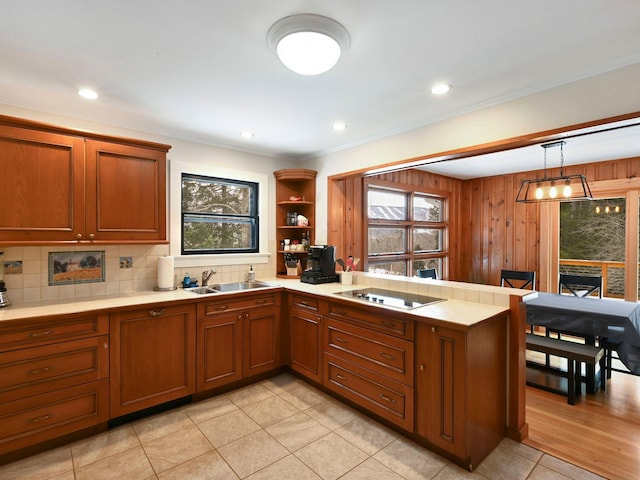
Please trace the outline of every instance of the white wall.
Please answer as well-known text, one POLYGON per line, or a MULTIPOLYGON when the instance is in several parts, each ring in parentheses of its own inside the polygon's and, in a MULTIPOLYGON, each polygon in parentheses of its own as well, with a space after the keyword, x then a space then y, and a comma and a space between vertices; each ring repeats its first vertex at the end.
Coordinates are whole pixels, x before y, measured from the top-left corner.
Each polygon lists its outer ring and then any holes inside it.
POLYGON ((640 63, 515 100, 483 109, 345 150, 321 156, 309 162, 304 166, 318 171, 317 184, 316 237, 319 244, 327 237, 327 178, 331 175, 476 145, 629 113, 640 111, 640 63))

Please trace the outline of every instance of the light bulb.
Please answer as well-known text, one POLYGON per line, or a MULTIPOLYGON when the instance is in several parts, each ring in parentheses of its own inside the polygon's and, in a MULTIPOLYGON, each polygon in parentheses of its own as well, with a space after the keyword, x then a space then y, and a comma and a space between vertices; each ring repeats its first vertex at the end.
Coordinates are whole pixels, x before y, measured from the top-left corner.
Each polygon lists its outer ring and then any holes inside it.
POLYGON ((600 206, 596 206, 595 212, 598 214, 602 213, 601 212, 601 210, 600 206))
POLYGON ((605 213, 610 213, 610 208, 611 207, 607 206, 605 208, 605 213))
POLYGON ((554 182, 552 184, 549 190, 549 197, 552 198, 552 199, 557 197, 557 189, 554 182))
POLYGON ((571 197, 572 193, 571 185, 568 183, 563 187, 563 196, 566 198, 571 197))
POLYGON ((538 186, 535 191, 535 198, 539 200, 543 198, 544 194, 544 192, 539 183, 538 186))
POLYGON ((615 208, 615 212, 618 213, 620 212, 620 206, 616 206, 615 208))

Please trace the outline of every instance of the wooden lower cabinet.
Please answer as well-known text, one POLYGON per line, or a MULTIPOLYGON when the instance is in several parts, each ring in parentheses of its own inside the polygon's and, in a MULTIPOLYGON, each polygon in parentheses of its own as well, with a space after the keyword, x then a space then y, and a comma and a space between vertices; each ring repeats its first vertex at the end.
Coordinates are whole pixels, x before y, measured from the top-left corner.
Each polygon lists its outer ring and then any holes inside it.
POLYGON ((292 307, 289 311, 290 351, 291 355, 290 362, 290 367, 295 371, 315 382, 322 383, 322 361, 323 317, 317 313, 302 308, 292 307))
POLYGON ((408 335, 413 335, 413 320, 382 316, 376 307, 370 310, 352 309, 339 305, 329 305, 328 310, 330 317, 325 319, 324 336, 324 386, 409 432, 414 431, 414 346, 408 335))
POLYGON ((107 422, 109 417, 109 355, 108 316, 104 314, 76 314, 27 319, 15 322, 0 322, 0 462, 22 449, 33 448, 44 442, 107 422))
POLYGON ((242 365, 243 334, 242 320, 236 312, 229 314, 222 314, 213 318, 198 319, 197 346, 197 391, 218 387, 242 379, 243 372, 242 365))
POLYGON ((506 434, 506 316, 499 316, 463 330, 419 322, 416 327, 416 433, 441 450, 451 455, 462 465, 471 470, 481 462, 500 442, 506 434))
POLYGON ((110 405, 110 418, 117 417, 189 395, 195 392, 196 384, 196 304, 178 305, 156 305, 113 313, 110 317, 110 330, 112 349, 110 360, 111 374, 110 405))
POLYGON ((263 293, 245 294, 198 303, 197 352, 197 391, 202 391, 222 386, 246 378, 278 368, 284 364, 281 348, 280 293, 263 293))

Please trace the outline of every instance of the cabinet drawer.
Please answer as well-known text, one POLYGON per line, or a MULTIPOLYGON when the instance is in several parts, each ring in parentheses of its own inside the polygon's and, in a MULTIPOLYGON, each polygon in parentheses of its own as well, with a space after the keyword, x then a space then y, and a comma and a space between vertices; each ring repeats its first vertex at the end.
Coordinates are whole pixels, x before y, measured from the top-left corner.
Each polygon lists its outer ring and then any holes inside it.
POLYGON ((39 319, 20 322, 20 326, 0 326, 0 351, 7 351, 26 346, 42 345, 63 340, 109 334, 108 314, 103 314, 78 317, 70 315, 53 318, 39 319))
POLYGON ((376 307, 370 307, 366 309, 358 309, 336 303, 328 303, 328 316, 334 318, 366 326, 366 327, 412 340, 414 335, 413 321, 393 317, 389 311, 385 309, 376 307))
POLYGON ((294 307, 304 308, 304 309, 316 312, 319 310, 319 301, 317 298, 299 294, 293 292, 290 296, 290 305, 294 307))
POLYGON ((48 391, 97 380, 108 377, 109 371, 109 336, 95 337, 24 349, 0 354, 0 403, 39 394, 48 391))
POLYGON ((2 454, 108 421, 108 379, 97 381, 7 403, 0 404, 0 454, 2 454))
POLYGON ((414 383, 414 346, 412 342, 361 327, 334 320, 328 318, 326 332, 325 351, 339 357, 392 379, 413 387, 414 383))
POLYGON ((413 431, 414 399, 414 389, 393 381, 349 363, 341 360, 331 355, 326 355, 325 384, 328 388, 374 413, 398 425, 408 431, 413 431))
POLYGON ((271 293, 259 294, 255 293, 239 296, 231 295, 223 299, 212 301, 202 302, 198 304, 198 318, 222 313, 259 307, 274 306, 279 304, 279 294, 271 293))

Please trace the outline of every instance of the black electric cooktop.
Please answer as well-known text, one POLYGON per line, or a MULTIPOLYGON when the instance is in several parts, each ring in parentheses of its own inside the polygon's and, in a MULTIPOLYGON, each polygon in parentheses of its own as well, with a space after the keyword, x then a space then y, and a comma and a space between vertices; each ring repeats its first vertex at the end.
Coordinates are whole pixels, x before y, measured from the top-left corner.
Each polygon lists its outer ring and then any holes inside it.
POLYGON ((397 308, 406 309, 412 309, 424 306, 446 300, 440 298, 423 295, 407 293, 375 288, 367 288, 357 290, 338 292, 334 294, 358 300, 366 303, 384 305, 397 308))

